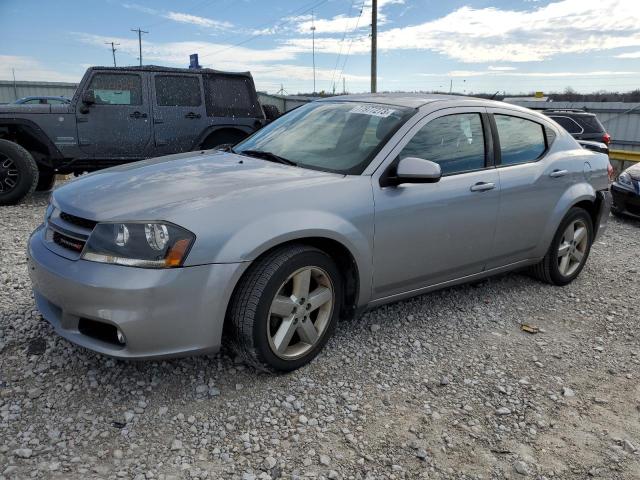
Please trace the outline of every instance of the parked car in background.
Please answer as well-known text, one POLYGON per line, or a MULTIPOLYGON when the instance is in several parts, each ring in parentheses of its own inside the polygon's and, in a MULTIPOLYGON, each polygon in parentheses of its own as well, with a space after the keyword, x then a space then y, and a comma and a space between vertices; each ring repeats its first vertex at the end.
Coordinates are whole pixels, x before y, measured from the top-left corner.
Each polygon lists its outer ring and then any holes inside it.
POLYGON ((120 358, 155 358, 217 351, 221 346, 223 329, 241 357, 259 369, 289 371, 304 365, 318 354, 336 326, 338 317, 349 317, 362 310, 441 288, 528 266, 536 277, 553 285, 566 285, 577 277, 586 263, 592 244, 605 227, 610 208, 606 155, 583 149, 566 131, 540 113, 503 103, 457 96, 389 95, 341 96, 309 103, 287 113, 227 151, 203 151, 147 160, 87 175, 54 190, 43 223, 29 238, 28 261, 37 307, 60 335, 89 349, 120 358))
POLYGON ((44 105, 48 104, 51 105, 70 104, 71 100, 65 97, 47 96, 31 96, 25 97, 15 100, 14 104, 31 105, 44 105))
POLYGON ((558 109, 560 110, 546 109, 543 113, 550 117, 569 132, 575 139, 593 141, 603 143, 608 146, 611 142, 611 137, 595 114, 576 109, 558 109))
POLYGON ((618 215, 628 215, 636 218, 640 218, 640 164, 636 164, 622 172, 617 179, 611 186, 611 191, 613 199, 612 212, 618 215))
POLYGON ((259 103, 251 74, 222 72, 208 69, 181 69, 151 66, 137 67, 92 67, 87 70, 70 104, 10 105, 0 106, 0 205, 15 203, 35 189, 46 190, 51 188, 55 174, 82 173, 152 157, 214 147, 221 144, 236 143, 266 124, 266 117, 259 103))

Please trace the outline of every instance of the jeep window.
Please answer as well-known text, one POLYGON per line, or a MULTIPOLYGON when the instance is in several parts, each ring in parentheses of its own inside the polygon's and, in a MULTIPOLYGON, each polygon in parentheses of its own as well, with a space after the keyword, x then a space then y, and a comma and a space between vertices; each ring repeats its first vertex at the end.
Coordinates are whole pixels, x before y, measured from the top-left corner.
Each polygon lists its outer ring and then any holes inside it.
POLYGON ((208 116, 223 117, 250 117, 258 118, 263 117, 262 111, 257 99, 252 83, 249 78, 245 77, 225 75, 204 75, 206 111, 208 116))
POLYGON ((97 105, 142 105, 142 96, 141 79, 139 75, 131 74, 98 73, 94 75, 88 88, 94 92, 97 105))
POLYGON ((576 121, 571 118, 564 116, 550 116, 550 118, 557 122, 561 126, 570 134, 579 134, 583 133, 583 129, 576 121))
POLYGON ((477 170, 485 168, 485 144, 481 116, 477 113, 466 113, 442 116, 431 121, 421 128, 403 149, 400 153, 400 158, 415 157, 426 159, 439 164, 443 175, 448 175, 477 170))
POLYGON ((501 153, 501 165, 512 165, 536 161, 542 155, 546 149, 546 143, 544 130, 541 124, 519 117, 495 114, 494 116, 499 138, 501 153))
POLYGON ((302 167, 345 174, 360 174, 396 130, 415 113, 415 109, 395 106, 366 103, 336 102, 312 102, 296 109, 277 119, 233 148, 240 155, 244 150, 250 150, 268 152, 292 161, 302 167))
POLYGON ((201 95, 200 81, 198 76, 193 75, 189 76, 165 75, 159 75, 155 77, 156 102, 160 106, 200 106, 202 102, 201 95))

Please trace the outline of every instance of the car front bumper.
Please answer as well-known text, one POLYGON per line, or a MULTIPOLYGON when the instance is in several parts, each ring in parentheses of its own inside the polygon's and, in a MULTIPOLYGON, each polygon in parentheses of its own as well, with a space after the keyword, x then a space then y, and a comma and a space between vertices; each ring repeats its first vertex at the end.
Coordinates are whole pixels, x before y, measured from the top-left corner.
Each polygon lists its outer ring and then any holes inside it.
POLYGON ((614 183, 611 187, 611 192, 613 199, 613 208, 616 212, 625 214, 640 218, 640 194, 637 193, 628 189, 619 187, 614 183))
POLYGON ((126 359, 146 359, 172 357, 215 352, 219 349, 226 309, 235 284, 246 267, 247 263, 212 264, 170 269, 149 269, 103 264, 81 260, 68 260, 51 251, 44 245, 42 229, 38 229, 31 236, 28 247, 28 265, 37 307, 43 316, 61 336, 76 344, 110 356, 126 359), (124 344, 117 340, 117 329, 124 335, 124 344))

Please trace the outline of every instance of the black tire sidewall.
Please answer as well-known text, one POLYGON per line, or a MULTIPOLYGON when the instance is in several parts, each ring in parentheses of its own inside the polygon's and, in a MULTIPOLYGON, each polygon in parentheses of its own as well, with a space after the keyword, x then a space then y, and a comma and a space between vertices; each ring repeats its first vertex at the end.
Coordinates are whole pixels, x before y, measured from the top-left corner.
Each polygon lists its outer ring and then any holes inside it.
POLYGON ((549 273, 553 281, 557 285, 566 285, 572 282, 580 274, 588 259, 594 239, 594 232, 592 220, 588 212, 579 207, 575 207, 570 210, 561 223, 554 237, 549 254, 549 273), (560 273, 558 263, 558 248, 563 235, 568 225, 578 219, 582 219, 587 226, 588 236, 588 242, 587 249, 581 264, 575 272, 568 277, 560 273))
POLYGON ((342 303, 342 281, 341 276, 333 260, 327 255, 320 251, 311 250, 296 255, 285 262, 268 281, 266 286, 261 295, 256 311, 256 315, 253 321, 253 343, 260 360, 276 370, 283 371, 292 371, 310 362, 323 348, 335 329, 342 303), (318 343, 306 354, 298 359, 286 360, 275 355, 269 346, 267 326, 267 318, 272 301, 281 285, 285 282, 289 275, 299 269, 308 266, 314 266, 323 269, 331 279, 334 289, 335 297, 332 315, 328 325, 318 343))
POLYGON ((19 171, 19 178, 15 187, 6 193, 0 193, 0 205, 8 205, 16 203, 34 191, 39 178, 37 165, 29 152, 19 145, 9 141, 0 139, 0 153, 10 158, 19 171))

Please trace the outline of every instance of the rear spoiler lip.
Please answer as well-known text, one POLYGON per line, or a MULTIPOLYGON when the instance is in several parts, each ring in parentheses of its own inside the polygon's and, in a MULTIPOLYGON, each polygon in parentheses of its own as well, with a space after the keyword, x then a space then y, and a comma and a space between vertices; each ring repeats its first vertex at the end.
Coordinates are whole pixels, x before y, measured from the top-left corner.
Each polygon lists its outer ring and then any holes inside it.
POLYGON ((576 140, 583 148, 589 150, 604 154, 609 155, 609 147, 605 144, 601 142, 596 141, 584 140, 576 140))

